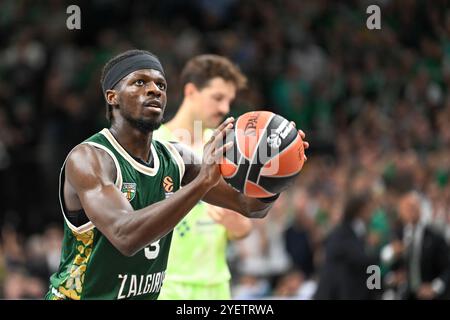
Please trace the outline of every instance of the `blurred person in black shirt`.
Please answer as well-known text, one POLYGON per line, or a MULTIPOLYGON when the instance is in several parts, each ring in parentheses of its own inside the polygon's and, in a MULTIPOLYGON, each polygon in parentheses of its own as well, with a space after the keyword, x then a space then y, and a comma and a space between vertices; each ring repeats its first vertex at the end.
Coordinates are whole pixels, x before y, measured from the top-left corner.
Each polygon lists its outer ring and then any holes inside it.
POLYGON ((373 208, 371 195, 367 193, 359 193, 354 195, 350 196, 344 208, 342 220, 330 234, 325 241, 324 247, 325 253, 325 258, 320 275, 318 288, 315 294, 315 299, 342 299, 363 300, 376 298, 375 291, 368 290, 367 283, 368 277, 367 268, 371 265, 377 265, 377 258, 369 252, 367 242, 367 225, 372 214, 373 208))
POLYGON ((398 288, 398 297, 404 299, 449 299, 450 287, 450 251, 443 235, 423 218, 421 207, 421 199, 418 193, 411 191, 402 196, 399 200, 398 211, 400 219, 402 223, 402 227, 399 231, 399 238, 383 248, 382 253, 382 261, 392 266, 391 279, 395 280, 393 284, 398 288))

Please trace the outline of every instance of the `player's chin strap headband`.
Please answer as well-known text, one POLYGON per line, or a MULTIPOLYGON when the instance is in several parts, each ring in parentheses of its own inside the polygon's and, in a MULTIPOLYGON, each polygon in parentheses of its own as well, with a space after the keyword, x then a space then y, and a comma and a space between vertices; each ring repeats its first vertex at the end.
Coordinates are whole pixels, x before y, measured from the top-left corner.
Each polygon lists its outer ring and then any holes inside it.
POLYGON ((117 63, 110 69, 106 75, 102 84, 102 88, 104 93, 108 90, 114 88, 115 85, 126 76, 131 73, 137 70, 146 69, 154 69, 160 71, 164 76, 164 71, 162 66, 159 60, 154 56, 144 53, 136 55, 124 59, 117 63))

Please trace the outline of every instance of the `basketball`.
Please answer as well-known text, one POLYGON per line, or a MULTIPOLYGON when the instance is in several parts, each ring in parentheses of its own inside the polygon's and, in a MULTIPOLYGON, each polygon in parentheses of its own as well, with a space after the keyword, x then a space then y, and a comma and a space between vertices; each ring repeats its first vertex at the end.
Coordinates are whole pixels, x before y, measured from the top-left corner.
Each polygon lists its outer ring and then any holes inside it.
POLYGON ((281 116, 268 111, 254 111, 243 114, 236 120, 234 129, 229 132, 225 138, 225 142, 234 141, 233 146, 225 154, 220 164, 221 173, 225 181, 236 190, 250 197, 259 198, 270 197, 285 190, 292 184, 302 169, 304 162, 304 151, 303 142, 295 126, 289 121, 281 116))

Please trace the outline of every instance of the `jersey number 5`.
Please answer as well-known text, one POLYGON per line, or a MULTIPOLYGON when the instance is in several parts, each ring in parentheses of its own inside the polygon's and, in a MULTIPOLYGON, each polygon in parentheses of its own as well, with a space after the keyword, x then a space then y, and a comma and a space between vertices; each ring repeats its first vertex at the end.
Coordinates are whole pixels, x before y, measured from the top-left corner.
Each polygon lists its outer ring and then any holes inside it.
POLYGON ((150 260, 153 259, 154 259, 158 256, 160 249, 159 240, 153 243, 149 246, 144 248, 145 257, 150 260))

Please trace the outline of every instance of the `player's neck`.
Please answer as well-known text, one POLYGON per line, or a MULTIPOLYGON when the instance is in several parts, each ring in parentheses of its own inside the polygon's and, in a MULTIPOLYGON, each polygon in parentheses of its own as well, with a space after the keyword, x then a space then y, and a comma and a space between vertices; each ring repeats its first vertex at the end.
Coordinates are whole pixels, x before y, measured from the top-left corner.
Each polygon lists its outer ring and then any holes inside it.
POLYGON ((109 129, 113 136, 126 151, 132 156, 136 158, 140 159, 145 162, 151 162, 151 151, 150 153, 153 131, 145 133, 131 126, 125 121, 121 123, 114 122, 109 129))
POLYGON ((194 135, 194 122, 196 119, 193 114, 190 108, 184 100, 178 111, 172 120, 166 123, 167 128, 173 133, 174 133, 177 139, 186 144, 191 145, 194 143, 193 138, 202 139, 202 133, 199 138, 194 135), (184 141, 187 137, 191 141, 184 141), (180 130, 186 130, 188 133, 183 132, 180 130))

